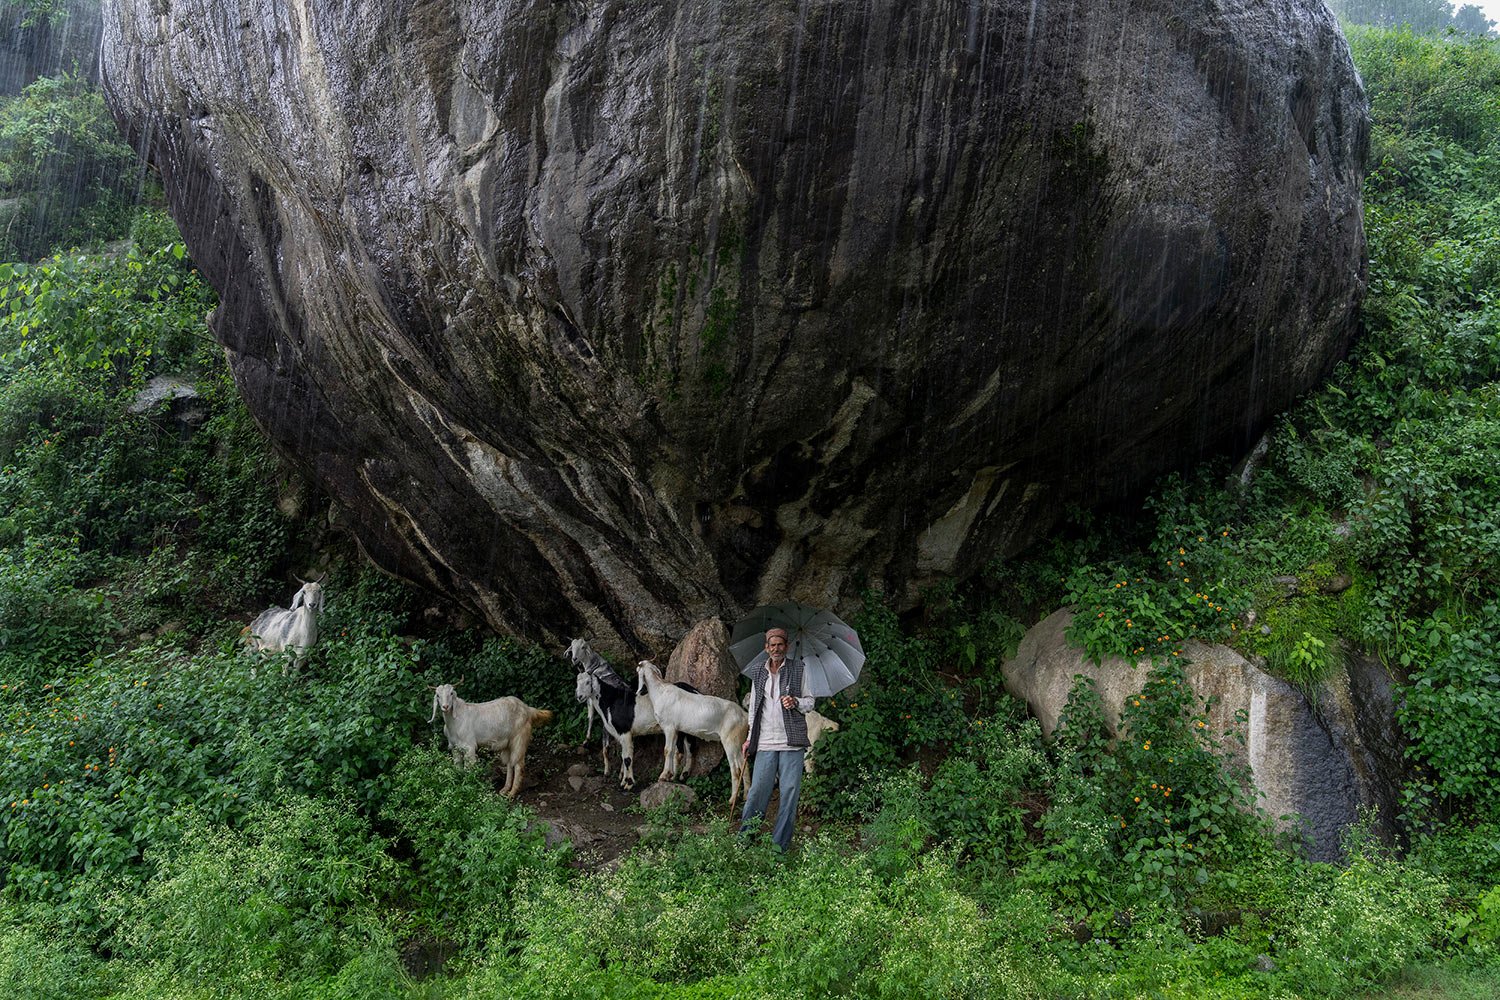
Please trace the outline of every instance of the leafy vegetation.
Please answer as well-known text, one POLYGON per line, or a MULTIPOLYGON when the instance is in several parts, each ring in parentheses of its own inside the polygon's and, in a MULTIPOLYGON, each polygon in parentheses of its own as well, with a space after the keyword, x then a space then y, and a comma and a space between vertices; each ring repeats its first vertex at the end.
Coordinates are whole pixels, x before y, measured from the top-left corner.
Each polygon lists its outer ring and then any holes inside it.
MULTIPOLYGON (((132 150, 121 142, 98 89, 78 76, 66 75, 36 79, 15 97, 0 99, 0 260, 34 261, 56 248, 97 245, 124 235, 145 178, 132 150)), ((33 7, 33 17, 48 17, 46 10, 33 7)))
MULTIPOLYGON (((1500 667, 1490 638, 1500 629, 1497 451, 1500 55, 1493 42, 1396 30, 1350 30, 1376 116, 1366 206, 1372 260, 1364 339, 1328 382, 1272 428, 1264 462, 1242 478, 1218 463, 1163 481, 1134 518, 1086 516, 1028 558, 992 567, 976 586, 928 593, 922 621, 903 621, 874 593, 855 620, 870 656, 862 685, 819 706, 842 726, 822 742, 803 802, 814 831, 789 858, 705 815, 657 814, 642 845, 613 866, 587 872, 567 846, 552 847, 528 807, 499 798, 483 769, 457 771, 437 748, 427 686, 462 675, 473 690, 514 692, 537 706, 572 707, 571 675, 542 649, 428 624, 425 598, 340 556, 327 538, 277 512, 282 471, 243 410, 202 319, 214 304, 170 224, 157 212, 135 218, 132 246, 0 266, 0 995, 61 998, 615 996, 1349 997, 1373 992, 1490 997, 1500 981, 1500 667), (1310 862, 1261 815, 1183 667, 1192 640, 1230 644, 1312 692, 1359 650, 1382 656, 1402 683, 1401 720, 1417 767, 1400 855, 1356 826, 1341 865, 1310 862), (1064 604, 1076 610, 1071 635, 1094 659, 1121 658, 1143 671, 1144 688, 1111 720, 1089 681, 1077 682, 1054 741, 1004 692, 999 669, 1030 621, 1064 604), (236 633, 318 549, 330 564, 322 640, 299 672, 270 657, 252 677, 236 633), (165 374, 194 387, 199 418, 130 411, 143 385, 165 374)), ((571 711, 538 737, 577 741, 582 717, 571 711)))

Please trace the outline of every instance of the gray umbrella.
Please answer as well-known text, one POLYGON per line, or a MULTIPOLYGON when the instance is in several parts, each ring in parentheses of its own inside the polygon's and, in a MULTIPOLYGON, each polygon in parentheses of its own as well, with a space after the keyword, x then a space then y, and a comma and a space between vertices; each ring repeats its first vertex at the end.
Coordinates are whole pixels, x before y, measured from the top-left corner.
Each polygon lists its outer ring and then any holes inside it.
POLYGON ((832 613, 792 602, 759 607, 737 624, 731 636, 730 649, 743 673, 750 674, 768 658, 764 649, 764 633, 768 628, 779 627, 787 629, 790 659, 801 659, 805 666, 804 682, 806 693, 816 697, 827 697, 837 693, 855 682, 865 661, 865 656, 856 631, 832 613))

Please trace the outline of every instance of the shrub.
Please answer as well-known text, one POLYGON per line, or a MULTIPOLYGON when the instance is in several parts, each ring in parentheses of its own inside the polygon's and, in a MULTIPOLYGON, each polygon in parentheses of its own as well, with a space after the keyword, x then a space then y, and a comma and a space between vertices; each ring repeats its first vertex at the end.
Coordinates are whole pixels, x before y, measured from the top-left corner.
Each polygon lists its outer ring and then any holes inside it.
POLYGON ((382 828, 390 831, 397 848, 408 863, 401 891, 416 933, 462 944, 471 959, 488 940, 500 945, 513 932, 511 896, 521 881, 535 888, 559 874, 564 852, 551 850, 529 811, 498 796, 481 772, 455 769, 448 754, 417 748, 407 751, 396 763, 379 814, 382 828))
POLYGON ((905 633, 893 611, 872 592, 866 594, 864 608, 854 621, 867 657, 858 686, 819 705, 819 710, 840 724, 840 731, 827 734, 819 741, 817 771, 804 785, 804 799, 809 809, 833 817, 850 818, 872 812, 877 804, 879 783, 924 748, 948 742, 963 732, 967 724, 961 692, 939 673, 940 640, 905 633))
POLYGON ((1293 945, 1281 952, 1280 979, 1290 987, 1327 997, 1360 994, 1384 982, 1404 968, 1433 957, 1447 924, 1442 911, 1446 888, 1441 882, 1399 863, 1357 850, 1346 869, 1310 866, 1288 931, 1293 945))
POLYGON ((202 983, 263 978, 292 980, 333 974, 368 951, 392 947, 378 901, 388 890, 395 869, 380 840, 345 802, 289 797, 284 802, 259 808, 242 831, 208 825, 193 816, 185 817, 182 841, 159 859, 159 870, 138 903, 120 940, 130 955, 202 983))

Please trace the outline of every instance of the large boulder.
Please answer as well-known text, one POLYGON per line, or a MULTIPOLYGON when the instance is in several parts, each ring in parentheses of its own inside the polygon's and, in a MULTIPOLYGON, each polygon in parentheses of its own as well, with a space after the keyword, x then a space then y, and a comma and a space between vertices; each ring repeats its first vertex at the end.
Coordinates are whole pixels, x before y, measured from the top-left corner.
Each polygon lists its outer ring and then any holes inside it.
MULTIPOLYGON (((1318 686, 1311 699, 1299 689, 1267 673, 1227 647, 1191 641, 1184 644, 1185 672, 1196 695, 1209 701, 1207 732, 1235 734, 1222 745, 1233 760, 1249 766, 1263 808, 1283 826, 1295 821, 1308 838, 1312 855, 1323 860, 1339 856, 1342 834, 1363 808, 1374 810, 1379 832, 1393 836, 1400 783, 1405 778, 1404 744, 1397 728, 1390 680, 1383 666, 1367 658, 1351 657, 1346 667, 1318 686)), ((1106 723, 1112 737, 1126 701, 1142 690, 1149 668, 1111 657, 1097 664, 1065 636, 1073 614, 1059 610, 1030 630, 1002 670, 1007 691, 1026 702, 1047 737, 1054 733, 1077 675, 1093 679, 1106 723)))
POLYGON ((337 501, 368 555, 386 569, 463 600, 495 626, 553 642, 580 632, 637 655, 667 644, 696 620, 782 599, 846 608, 871 583, 907 602, 933 578, 959 576, 1041 538, 1069 506, 1120 498, 1209 450, 1242 448, 1346 349, 1364 282, 1359 190, 1368 136, 1362 92, 1337 25, 1321 0, 812 0, 616 0, 463 2, 118 0, 107 6, 103 74, 117 121, 156 164, 195 261, 222 294, 212 325, 256 419, 337 501))

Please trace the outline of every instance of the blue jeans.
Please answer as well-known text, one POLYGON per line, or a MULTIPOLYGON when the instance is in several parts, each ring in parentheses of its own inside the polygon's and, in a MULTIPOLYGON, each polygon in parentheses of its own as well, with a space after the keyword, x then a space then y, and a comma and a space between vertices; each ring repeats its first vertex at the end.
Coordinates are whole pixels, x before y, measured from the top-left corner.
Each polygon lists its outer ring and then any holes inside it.
POLYGON ((741 834, 750 831, 765 816, 773 788, 780 783, 780 801, 772 835, 774 842, 784 851, 789 848, 795 828, 797 806, 804 766, 805 749, 783 751, 759 750, 755 755, 751 779, 742 816, 741 834))

